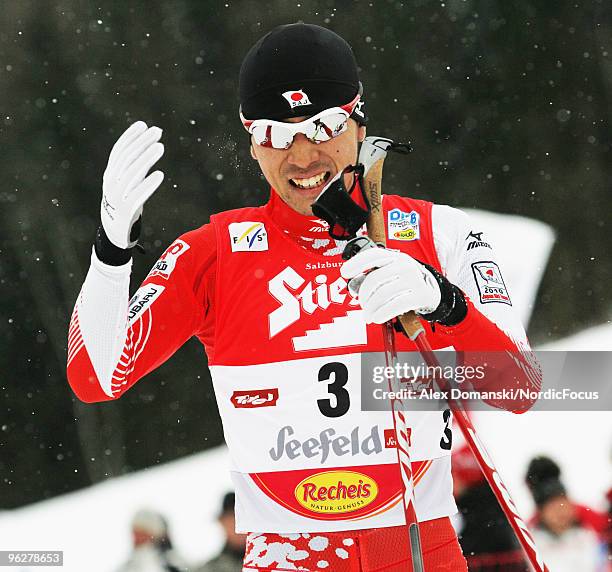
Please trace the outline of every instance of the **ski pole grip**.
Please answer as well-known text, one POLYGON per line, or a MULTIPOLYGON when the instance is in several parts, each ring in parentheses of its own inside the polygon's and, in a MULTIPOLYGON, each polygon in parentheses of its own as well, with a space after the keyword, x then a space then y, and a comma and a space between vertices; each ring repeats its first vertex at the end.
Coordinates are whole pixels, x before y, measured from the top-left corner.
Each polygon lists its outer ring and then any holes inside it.
MULTIPOLYGON (((368 235, 374 242, 386 245, 386 237, 383 212, 382 207, 382 196, 381 187, 384 156, 372 165, 364 178, 365 191, 370 207, 370 213, 367 223, 367 229, 368 235)), ((411 311, 402 315, 398 318, 407 336, 414 341, 420 334, 425 332, 421 322, 415 313, 411 311)))
POLYGON ((367 232, 370 239, 376 243, 386 244, 386 238, 382 208, 381 187, 384 157, 374 163, 369 170, 364 179, 365 189, 365 193, 369 203, 370 209, 370 213, 367 222, 367 232))

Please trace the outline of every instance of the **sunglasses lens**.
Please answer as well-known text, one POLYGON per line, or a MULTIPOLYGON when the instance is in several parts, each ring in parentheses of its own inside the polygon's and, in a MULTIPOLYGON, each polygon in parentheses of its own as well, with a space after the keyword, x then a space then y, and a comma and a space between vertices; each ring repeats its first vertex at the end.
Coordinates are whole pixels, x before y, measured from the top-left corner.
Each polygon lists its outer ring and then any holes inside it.
POLYGON ((250 132, 252 135, 256 144, 266 147, 271 147, 277 149, 287 149, 291 144, 293 140, 293 135, 291 131, 279 125, 271 124, 259 124, 251 128, 250 132))
POLYGON ((270 126, 262 125, 258 125, 251 128, 250 132, 256 144, 262 146, 267 147, 271 147, 271 133, 270 135, 271 128, 270 126))
POLYGON ((317 129, 314 137, 310 138, 315 142, 325 142, 343 133, 347 128, 348 120, 347 116, 341 113, 333 113, 331 114, 320 117, 316 122, 317 129))
POLYGON ((272 147, 276 149, 286 149, 290 147, 293 141, 293 134, 290 130, 283 127, 279 125, 273 125, 271 128, 271 135, 272 147))

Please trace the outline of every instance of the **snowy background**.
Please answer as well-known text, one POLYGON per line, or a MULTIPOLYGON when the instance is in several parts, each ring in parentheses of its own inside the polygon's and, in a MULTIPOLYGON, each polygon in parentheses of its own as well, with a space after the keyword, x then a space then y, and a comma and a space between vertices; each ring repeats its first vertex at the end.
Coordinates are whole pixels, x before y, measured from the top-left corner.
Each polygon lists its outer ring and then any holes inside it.
MULTIPOLYGON (((147 204, 141 241, 148 252, 135 258, 133 289, 176 235, 206 223, 213 212, 265 202, 268 190, 249 154, 248 140, 237 117, 237 73, 244 52, 266 31, 280 24, 302 20, 331 27, 351 43, 360 66, 371 133, 411 142, 415 151, 405 160, 390 159, 385 169, 385 191, 479 210, 479 221, 505 259, 503 268, 515 302, 537 347, 583 350, 612 349, 612 232, 612 3, 593 0, 578 3, 529 0, 400 0, 373 2, 361 0, 268 0, 96 0, 5 0, 0 11, 0 169, 3 183, 0 189, 0 548, 65 549, 67 570, 110 571, 128 555, 130 515, 144 504, 167 513, 178 549, 191 561, 204 558, 218 548, 222 538, 214 520, 221 496, 230 486, 220 423, 201 345, 192 341, 116 403, 84 405, 75 400, 65 380, 67 327, 86 270, 99 217, 101 179, 111 145, 130 122, 140 119, 163 128, 166 152, 161 165, 167 176, 161 189, 147 204)), ((607 414, 543 413, 520 416, 481 413, 475 420, 524 514, 532 511, 522 477, 531 454, 548 453, 560 462, 571 496, 601 509, 610 478, 611 423, 607 414)))

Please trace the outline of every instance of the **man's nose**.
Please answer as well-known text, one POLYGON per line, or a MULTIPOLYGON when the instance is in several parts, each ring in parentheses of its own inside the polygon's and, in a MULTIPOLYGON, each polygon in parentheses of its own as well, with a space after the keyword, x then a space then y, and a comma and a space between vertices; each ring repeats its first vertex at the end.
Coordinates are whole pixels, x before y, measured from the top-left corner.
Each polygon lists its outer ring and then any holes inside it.
POLYGON ((294 138, 293 143, 288 151, 289 154, 287 159, 289 163, 300 168, 306 168, 319 159, 319 153, 318 146, 308 140, 304 134, 298 133, 294 138))

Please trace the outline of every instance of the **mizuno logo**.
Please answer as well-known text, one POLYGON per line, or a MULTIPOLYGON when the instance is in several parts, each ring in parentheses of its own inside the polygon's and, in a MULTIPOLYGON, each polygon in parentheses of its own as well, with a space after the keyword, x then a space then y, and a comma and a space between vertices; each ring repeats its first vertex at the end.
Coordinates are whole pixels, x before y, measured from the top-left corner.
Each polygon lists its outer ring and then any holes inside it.
POLYGON ((479 232, 475 232, 471 231, 466 238, 467 240, 471 238, 475 239, 468 243, 467 249, 468 251, 475 248, 482 247, 491 249, 491 245, 488 243, 482 240, 483 231, 479 232))

